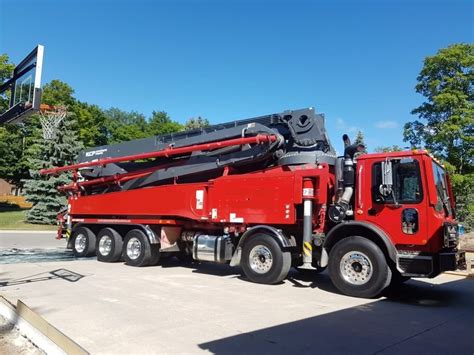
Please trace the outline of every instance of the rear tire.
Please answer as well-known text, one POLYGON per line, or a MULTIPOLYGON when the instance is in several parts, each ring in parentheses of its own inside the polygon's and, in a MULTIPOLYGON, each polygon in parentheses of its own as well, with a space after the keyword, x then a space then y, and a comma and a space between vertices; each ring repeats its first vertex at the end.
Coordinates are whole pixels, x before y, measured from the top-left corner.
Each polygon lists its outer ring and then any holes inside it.
POLYGON ((122 253, 123 246, 123 242, 122 238, 119 233, 115 230, 111 228, 103 228, 99 233, 97 237, 96 248, 97 260, 103 262, 116 262, 120 260, 122 253))
POLYGON ((84 226, 82 226, 76 229, 75 229, 72 235, 72 247, 73 253, 76 258, 95 256, 96 235, 92 230, 84 226))
POLYGON ((123 246, 123 257, 127 265, 141 267, 155 265, 158 263, 160 255, 159 249, 159 245, 157 244, 152 245, 143 231, 139 229, 132 229, 125 235, 123 246))
POLYGON ((347 295, 355 297, 371 298, 380 294, 390 283, 392 276, 391 270, 381 249, 373 242, 365 238, 358 236, 353 236, 341 240, 333 247, 330 253, 328 269, 331 280, 338 290, 347 295))
POLYGON ((281 282, 287 275, 291 266, 291 253, 287 251, 283 251, 278 243, 272 236, 265 234, 256 234, 246 241, 243 247, 241 265, 244 273, 250 281, 263 284, 273 284, 281 282))

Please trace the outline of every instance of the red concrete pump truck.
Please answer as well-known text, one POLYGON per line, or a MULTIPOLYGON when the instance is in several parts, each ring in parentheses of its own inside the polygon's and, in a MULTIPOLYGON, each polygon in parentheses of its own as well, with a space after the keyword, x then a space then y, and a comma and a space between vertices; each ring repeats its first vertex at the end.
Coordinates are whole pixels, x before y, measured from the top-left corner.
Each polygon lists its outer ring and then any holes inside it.
POLYGON ((443 167, 424 151, 416 151, 355 155, 361 148, 344 136, 345 149, 343 157, 337 157, 326 133, 323 116, 311 108, 290 111, 193 130, 87 149, 79 155, 77 164, 43 170, 42 175, 72 171, 72 182, 60 188, 68 197, 68 206, 64 216, 68 245, 77 257, 96 256, 101 263, 123 261, 130 266, 156 265, 160 257, 174 255, 181 259, 240 265, 246 277, 255 283, 274 284, 284 280, 291 267, 319 272, 327 267, 333 284, 344 294, 360 297, 375 297, 391 283, 398 283, 411 277, 433 277, 446 270, 455 270, 463 260, 463 254, 457 250, 458 228, 454 213, 454 199, 449 178, 443 167))

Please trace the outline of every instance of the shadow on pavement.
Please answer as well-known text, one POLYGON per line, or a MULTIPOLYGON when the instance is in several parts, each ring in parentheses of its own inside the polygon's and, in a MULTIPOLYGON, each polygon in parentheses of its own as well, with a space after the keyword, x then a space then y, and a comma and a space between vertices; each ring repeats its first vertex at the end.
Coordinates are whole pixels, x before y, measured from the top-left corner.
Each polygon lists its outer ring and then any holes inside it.
MULTIPOLYGON (((292 353, 296 354, 333 353, 362 353, 366 354, 387 353, 443 353, 472 354, 474 350, 472 336, 474 313, 474 280, 464 279, 438 285, 434 285, 420 281, 410 281, 393 292, 386 298, 359 306, 296 321, 200 344, 199 348, 218 354, 275 354, 292 353)), ((316 285, 323 281, 326 288, 328 277, 323 274, 317 276, 316 285)), ((255 317, 264 317, 264 314, 256 314, 255 317)), ((238 324, 234 328, 238 333, 238 324)))
POLYGON ((70 282, 77 282, 85 276, 66 269, 58 269, 47 272, 45 272, 25 277, 17 279, 6 281, 0 281, 0 288, 30 283, 60 279, 70 282))

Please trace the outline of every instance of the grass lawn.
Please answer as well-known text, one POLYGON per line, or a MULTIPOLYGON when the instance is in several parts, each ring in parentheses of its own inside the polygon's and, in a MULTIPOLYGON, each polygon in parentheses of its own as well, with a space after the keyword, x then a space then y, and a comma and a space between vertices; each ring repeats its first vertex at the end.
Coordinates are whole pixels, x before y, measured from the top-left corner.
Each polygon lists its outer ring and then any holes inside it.
POLYGON ((30 224, 24 222, 26 210, 2 211, 0 209, 0 230, 49 230, 53 231, 57 230, 57 226, 53 225, 48 225, 30 224))

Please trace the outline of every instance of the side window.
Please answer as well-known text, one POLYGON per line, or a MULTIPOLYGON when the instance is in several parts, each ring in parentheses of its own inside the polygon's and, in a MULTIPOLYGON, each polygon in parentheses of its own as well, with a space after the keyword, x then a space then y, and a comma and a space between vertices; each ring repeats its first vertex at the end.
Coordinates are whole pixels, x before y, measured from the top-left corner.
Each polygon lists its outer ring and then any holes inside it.
POLYGON ((393 170, 393 193, 389 196, 382 196, 380 193, 379 188, 382 183, 382 171, 381 162, 374 163, 372 167, 372 199, 374 203, 404 203, 408 204, 421 202, 423 198, 420 173, 419 165, 418 161, 410 158, 405 158, 401 159, 396 159, 392 160, 393 170))

